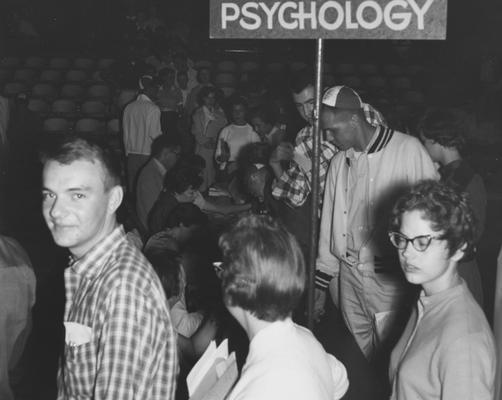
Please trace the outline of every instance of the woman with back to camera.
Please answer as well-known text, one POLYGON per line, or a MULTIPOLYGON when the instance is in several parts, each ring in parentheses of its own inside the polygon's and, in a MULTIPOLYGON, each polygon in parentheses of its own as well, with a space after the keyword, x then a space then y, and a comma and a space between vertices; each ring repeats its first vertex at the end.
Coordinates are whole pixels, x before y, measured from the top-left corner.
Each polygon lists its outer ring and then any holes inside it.
MULTIPOLYGON (((475 242, 479 241, 484 230, 486 214, 487 198, 484 182, 480 175, 475 172, 466 160, 461 156, 465 145, 465 124, 457 111, 450 109, 431 109, 426 112, 419 125, 419 132, 423 143, 433 160, 438 163, 441 180, 456 189, 467 193, 476 219, 478 228, 475 242)), ((465 280, 475 299, 483 308, 483 292, 481 278, 477 262, 474 253, 464 258, 458 263, 458 271, 461 277, 465 280)))
POLYGON ((393 207, 389 236, 393 245, 397 248, 402 269, 407 280, 422 287, 422 291, 402 336, 391 354, 390 373, 393 400, 437 399, 446 400, 491 400, 493 396, 496 358, 492 333, 483 312, 460 276, 457 268, 460 260, 473 249, 475 234, 475 221, 465 194, 460 194, 445 183, 424 180, 404 194, 393 207))
POLYGON ((219 239, 223 255, 222 274, 223 299, 228 310, 246 332, 250 341, 249 352, 239 380, 229 396, 228 400, 331 400, 340 399, 349 387, 345 367, 333 356, 327 353, 309 330, 293 323, 291 315, 299 303, 305 288, 306 272, 302 253, 294 237, 281 225, 270 217, 251 215, 240 219, 234 227, 219 239))

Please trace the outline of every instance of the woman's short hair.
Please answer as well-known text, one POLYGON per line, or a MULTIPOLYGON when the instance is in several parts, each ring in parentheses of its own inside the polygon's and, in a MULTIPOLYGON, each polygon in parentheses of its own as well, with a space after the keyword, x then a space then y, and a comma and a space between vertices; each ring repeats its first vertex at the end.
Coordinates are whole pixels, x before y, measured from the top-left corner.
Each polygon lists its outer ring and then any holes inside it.
POLYGON ((266 105, 262 105, 255 108, 251 110, 251 118, 259 118, 265 123, 269 125, 275 125, 278 121, 278 114, 275 108, 271 103, 266 105))
POLYGON ((431 230, 441 233, 441 238, 447 241, 450 257, 458 250, 462 249, 466 255, 470 255, 474 248, 476 233, 476 221, 468 199, 466 193, 461 193, 445 183, 429 180, 424 180, 413 187, 400 197, 393 208, 390 223, 390 231, 400 231, 403 213, 416 210, 421 212, 424 219, 430 222, 431 230))
POLYGON ((425 114, 419 122, 418 127, 418 132, 426 138, 434 141, 442 146, 462 150, 465 144, 465 121, 460 117, 459 112, 453 109, 443 108, 428 109, 425 114))
POLYGON ((188 227, 196 225, 201 226, 206 225, 208 221, 207 215, 202 212, 199 207, 191 203, 180 203, 170 212, 166 220, 165 226, 168 228, 173 228, 182 225, 185 227, 188 227))
POLYGON ((181 283, 181 272, 180 255, 172 250, 166 249, 159 250, 155 249, 146 252, 145 255, 148 260, 159 277, 167 299, 180 295, 181 283))
POLYGON ((258 215, 250 215, 241 218, 230 230, 221 236, 219 244, 223 254, 223 263, 224 269, 222 276, 223 295, 226 306, 237 306, 250 312, 259 319, 271 322, 284 319, 289 316, 298 305, 305 287, 306 274, 303 256, 296 239, 280 223, 268 216, 258 215))
POLYGON ((218 98, 218 89, 212 86, 205 86, 200 89, 200 90, 198 94, 197 99, 199 105, 204 105, 203 100, 211 94, 214 93, 217 98, 218 98))
POLYGON ((202 183, 203 179, 200 177, 199 170, 193 167, 181 166, 167 172, 164 179, 164 186, 165 190, 169 192, 174 193, 180 194, 184 192, 189 188, 198 189, 202 183))

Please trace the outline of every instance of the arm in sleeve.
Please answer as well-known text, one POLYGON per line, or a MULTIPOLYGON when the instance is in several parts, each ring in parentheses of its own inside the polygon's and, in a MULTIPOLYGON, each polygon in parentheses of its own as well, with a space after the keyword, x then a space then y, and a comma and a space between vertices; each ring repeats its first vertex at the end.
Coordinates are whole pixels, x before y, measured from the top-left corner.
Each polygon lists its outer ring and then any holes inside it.
POLYGON ((177 371, 175 338, 169 319, 165 319, 157 310, 151 299, 126 282, 122 282, 112 290, 107 300, 107 309, 103 318, 105 322, 100 337, 97 371, 94 398, 98 400, 119 399, 123 400, 144 399, 149 398, 153 385, 159 382, 152 382, 152 377, 156 377, 159 373, 163 375, 162 390, 166 394, 166 398, 172 398, 168 394, 174 394, 177 371))
POLYGON ((204 129, 203 121, 199 114, 201 113, 199 111, 195 111, 192 118, 192 127, 191 131, 193 136, 194 136, 195 140, 199 145, 203 145, 207 142, 207 138, 204 135, 204 129))
POLYGON ((406 164, 410 166, 409 175, 410 183, 413 184, 425 179, 439 180, 439 175, 435 166, 427 151, 419 141, 415 137, 410 137, 410 144, 403 155, 405 156, 406 164))
POLYGON ((161 124, 160 120, 161 114, 160 109, 157 107, 152 108, 152 109, 149 115, 148 122, 149 125, 148 130, 150 137, 151 141, 162 134, 161 124))
POLYGON ((219 164, 223 164, 223 162, 219 161, 219 157, 222 153, 221 142, 221 140, 227 141, 228 139, 229 130, 225 127, 220 131, 217 139, 215 152, 214 157, 215 161, 219 164))
POLYGON ((326 179, 322 212, 321 216, 319 237, 318 252, 316 263, 316 286, 325 290, 332 278, 338 275, 339 269, 339 261, 333 254, 331 250, 331 240, 335 227, 333 224, 334 200, 336 178, 335 163, 331 164, 326 179))
POLYGON ((495 370, 496 366, 494 346, 487 333, 472 333, 458 339, 449 345, 439 365, 439 376, 442 388, 441 398, 446 400, 448 399, 463 400, 489 400, 493 399, 494 391, 495 370))
POLYGON ((294 207, 299 207, 303 205, 311 191, 310 184, 310 180, 308 174, 301 169, 296 163, 292 162, 293 165, 280 176, 279 179, 275 179, 272 185, 272 196, 278 200, 283 200, 291 206, 294 207))

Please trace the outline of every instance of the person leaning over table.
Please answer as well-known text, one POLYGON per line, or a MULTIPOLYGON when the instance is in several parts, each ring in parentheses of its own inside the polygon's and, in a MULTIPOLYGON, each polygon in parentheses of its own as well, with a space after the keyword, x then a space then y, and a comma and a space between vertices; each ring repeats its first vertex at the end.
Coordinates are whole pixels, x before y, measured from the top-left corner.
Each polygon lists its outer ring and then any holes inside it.
POLYGON ((483 312, 458 272, 458 262, 472 250, 475 237, 475 224, 472 210, 465 194, 460 194, 444 183, 426 180, 418 184, 405 193, 396 203, 392 212, 389 235, 391 243, 397 248, 403 273, 409 282, 421 286, 422 291, 406 327, 391 355, 389 374, 392 385, 392 400, 436 399, 447 400, 493 400, 496 360, 493 336, 483 312))

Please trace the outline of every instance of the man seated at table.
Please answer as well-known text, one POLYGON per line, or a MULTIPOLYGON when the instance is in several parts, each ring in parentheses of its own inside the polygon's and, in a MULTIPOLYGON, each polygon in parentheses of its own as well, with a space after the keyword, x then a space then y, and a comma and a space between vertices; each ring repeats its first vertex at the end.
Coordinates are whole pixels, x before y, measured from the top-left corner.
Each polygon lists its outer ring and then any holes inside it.
POLYGON ((137 215, 141 224, 141 228, 146 230, 148 225, 148 215, 159 195, 162 190, 164 177, 166 173, 174 167, 178 160, 180 152, 180 146, 165 135, 161 135, 153 141, 151 149, 151 159, 141 170, 138 177, 136 189, 136 207, 137 215))

